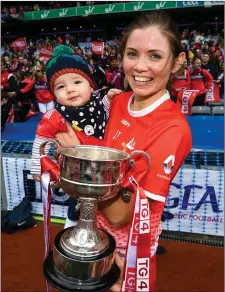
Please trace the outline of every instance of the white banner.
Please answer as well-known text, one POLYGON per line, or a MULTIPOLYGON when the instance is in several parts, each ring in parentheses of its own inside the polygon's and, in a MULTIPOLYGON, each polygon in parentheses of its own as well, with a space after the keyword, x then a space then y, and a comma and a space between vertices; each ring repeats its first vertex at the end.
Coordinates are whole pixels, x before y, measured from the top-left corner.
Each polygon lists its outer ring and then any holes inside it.
MULTIPOLYGON (((200 169, 189 169, 182 167, 174 179, 171 186, 165 209, 167 211, 174 214, 174 218, 170 220, 166 220, 163 224, 163 228, 166 230, 198 233, 210 235, 217 235, 224 236, 223 224, 224 220, 224 186, 223 169, 214 170, 200 169)), ((6 194, 8 206, 8 210, 12 210, 15 206, 19 204, 24 196, 28 196, 32 203, 34 214, 43 214, 42 201, 40 187, 40 183, 35 182, 30 174, 31 158, 24 158, 2 157, 6 194)), ((69 197, 63 193, 61 189, 54 190, 52 208, 51 213, 53 217, 66 218, 67 214, 68 202, 69 197)))
POLYGON ((167 211, 175 215, 173 220, 166 220, 163 224, 163 229, 168 230, 189 232, 196 233, 201 233, 211 235, 224 235, 223 225, 224 223, 224 178, 223 169, 218 170, 196 169, 190 169, 182 168, 175 177, 170 188, 169 195, 167 199, 165 211, 167 211))
MULTIPOLYGON (((23 197, 27 196, 32 203, 32 214, 43 215, 43 207, 41 193, 41 188, 40 184, 34 180, 30 174, 31 162, 31 158, 20 158, 6 157, 2 157, 4 177, 8 210, 11 210, 21 202, 23 197)), ((51 214, 53 217, 62 218, 66 218, 67 214, 69 196, 64 194, 62 189, 57 189, 53 191, 53 200, 51 214)))

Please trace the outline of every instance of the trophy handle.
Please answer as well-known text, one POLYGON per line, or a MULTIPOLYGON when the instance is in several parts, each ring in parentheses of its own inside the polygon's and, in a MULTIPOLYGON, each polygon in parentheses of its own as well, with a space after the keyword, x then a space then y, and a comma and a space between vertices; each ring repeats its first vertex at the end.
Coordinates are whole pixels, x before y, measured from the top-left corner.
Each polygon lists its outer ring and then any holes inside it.
MULTIPOLYGON (((45 146, 49 143, 53 144, 55 146, 57 153, 59 148, 60 147, 59 143, 55 140, 51 139, 48 140, 47 140, 40 145, 40 155, 43 156, 41 155, 46 155, 45 152, 45 146)), ((57 156, 59 156, 54 153, 54 157, 57 156)))
POLYGON ((128 159, 129 164, 131 167, 135 165, 135 160, 131 158, 135 155, 142 155, 146 158, 147 162, 147 167, 145 171, 143 173, 139 179, 140 179, 145 176, 145 174, 149 171, 150 167, 150 158, 148 154, 144 151, 138 150, 133 151, 129 156, 128 159))
MULTIPOLYGON (((58 151, 60 147, 59 143, 56 140, 50 139, 48 140, 47 140, 40 145, 40 154, 41 156, 46 155, 45 150, 45 146, 50 143, 54 145, 56 149, 57 150, 53 152, 53 155, 56 159, 57 160, 59 155, 58 152, 58 151)), ((52 182, 50 186, 52 187, 50 188, 58 188, 60 187, 60 183, 58 182, 52 182)), ((56 163, 57 167, 59 166, 56 163)))

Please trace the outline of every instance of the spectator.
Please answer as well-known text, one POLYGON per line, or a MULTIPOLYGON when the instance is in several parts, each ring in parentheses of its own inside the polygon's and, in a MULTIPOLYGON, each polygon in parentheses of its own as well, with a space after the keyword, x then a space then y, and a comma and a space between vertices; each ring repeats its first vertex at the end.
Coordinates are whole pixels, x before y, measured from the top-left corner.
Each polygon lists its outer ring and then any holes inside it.
POLYGON ((9 117, 11 110, 11 118, 13 118, 13 116, 12 105, 16 103, 14 98, 9 96, 8 93, 17 89, 17 84, 15 76, 7 71, 6 64, 4 59, 2 59, 1 62, 1 108, 2 112, 1 117, 1 130, 3 130, 6 123, 9 117))
POLYGON ((119 62, 116 56, 115 57, 111 57, 110 64, 110 68, 106 70, 106 74, 107 82, 110 88, 114 88, 121 89, 122 91, 123 87, 123 74, 119 67, 119 62))
POLYGON ((4 56, 5 66, 7 70, 9 69, 11 65, 11 61, 9 57, 9 56, 6 55, 4 56))
POLYGON ((32 72, 33 78, 35 76, 37 71, 40 70, 44 71, 44 69, 43 65, 40 61, 36 61, 36 65, 33 67, 32 72))
POLYGON ((22 71, 24 64, 24 56, 21 54, 18 59, 17 70, 18 71, 22 71))
POLYGON ((31 105, 33 102, 34 97, 33 90, 34 81, 31 79, 31 75, 30 71, 21 71, 20 74, 20 81, 16 90, 16 91, 8 93, 10 97, 14 97, 17 101, 18 102, 18 106, 14 114, 14 122, 24 122, 26 119, 28 113, 31 108, 31 105))
POLYGON ((219 74, 216 80, 213 81, 217 83, 218 83, 220 87, 220 98, 223 99, 224 99, 224 62, 222 62, 220 66, 219 74))
POLYGON ((35 90, 36 102, 38 102, 38 105, 40 112, 45 113, 45 112, 54 108, 54 98, 50 91, 48 89, 47 80, 42 69, 37 69, 34 76, 34 86, 35 90))
POLYGON ((101 89, 102 87, 107 85, 106 73, 102 66, 100 62, 101 60, 101 56, 99 55, 92 55, 93 65, 93 75, 95 82, 96 89, 101 89))
POLYGON ((27 57, 24 57, 23 62, 23 66, 21 70, 22 71, 31 71, 31 67, 30 62, 27 57))
POLYGON ((205 53, 201 55, 201 68, 208 71, 213 77, 215 79, 217 78, 218 74, 218 72, 217 72, 215 67, 211 64, 209 62, 209 54, 205 53))
POLYGON ((190 72, 188 68, 187 67, 187 61, 185 61, 183 68, 180 69, 176 74, 173 81, 172 82, 172 96, 174 96, 176 97, 178 92, 182 90, 190 90, 191 86, 190 81, 190 72))
POLYGON ((204 105, 205 98, 205 94, 210 87, 213 81, 213 76, 206 70, 201 68, 201 60, 197 58, 193 60, 193 69, 192 69, 190 74, 191 82, 191 89, 194 90, 199 90, 199 93, 194 102, 193 106, 198 105, 204 105))

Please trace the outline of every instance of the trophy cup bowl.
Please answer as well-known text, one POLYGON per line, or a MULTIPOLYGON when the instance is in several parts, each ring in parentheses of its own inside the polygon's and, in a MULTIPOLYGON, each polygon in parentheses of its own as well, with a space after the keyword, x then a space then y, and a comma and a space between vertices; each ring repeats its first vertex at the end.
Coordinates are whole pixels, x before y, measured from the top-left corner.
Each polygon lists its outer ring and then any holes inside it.
POLYGON ((100 201, 107 200, 116 196, 121 187, 128 169, 135 164, 132 158, 135 155, 144 155, 147 160, 148 170, 150 161, 149 156, 143 151, 133 151, 130 155, 122 151, 110 148, 98 146, 82 145, 71 147, 62 147, 54 140, 46 140, 40 147, 40 151, 41 155, 45 155, 45 146, 49 143, 54 144, 56 150, 54 155, 58 161, 59 173, 59 181, 50 185, 53 187, 60 187, 66 193, 73 198, 79 198, 80 202, 80 217, 76 226, 65 229, 58 233, 55 238, 53 252, 48 255, 44 262, 43 269, 46 280, 61 291, 103 291, 111 286, 116 282, 120 275, 120 270, 114 262, 116 244, 114 239, 108 232, 97 228, 96 218, 97 204, 100 201))

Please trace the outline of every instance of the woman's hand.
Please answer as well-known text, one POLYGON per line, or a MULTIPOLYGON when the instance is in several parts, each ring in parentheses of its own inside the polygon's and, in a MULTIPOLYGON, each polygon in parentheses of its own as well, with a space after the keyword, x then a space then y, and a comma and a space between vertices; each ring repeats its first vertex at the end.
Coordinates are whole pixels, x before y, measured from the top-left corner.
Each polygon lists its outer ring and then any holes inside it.
POLYGON ((114 292, 121 292, 122 290, 122 279, 123 275, 124 263, 123 261, 118 254, 119 253, 116 253, 115 258, 115 262, 120 269, 121 273, 120 272, 120 276, 118 280, 109 290, 109 291, 114 292))
POLYGON ((80 145, 80 142, 76 135, 74 130, 73 129, 70 124, 66 123, 67 128, 67 132, 65 133, 57 133, 55 137, 58 142, 63 146, 67 147, 69 146, 73 146, 80 145))

